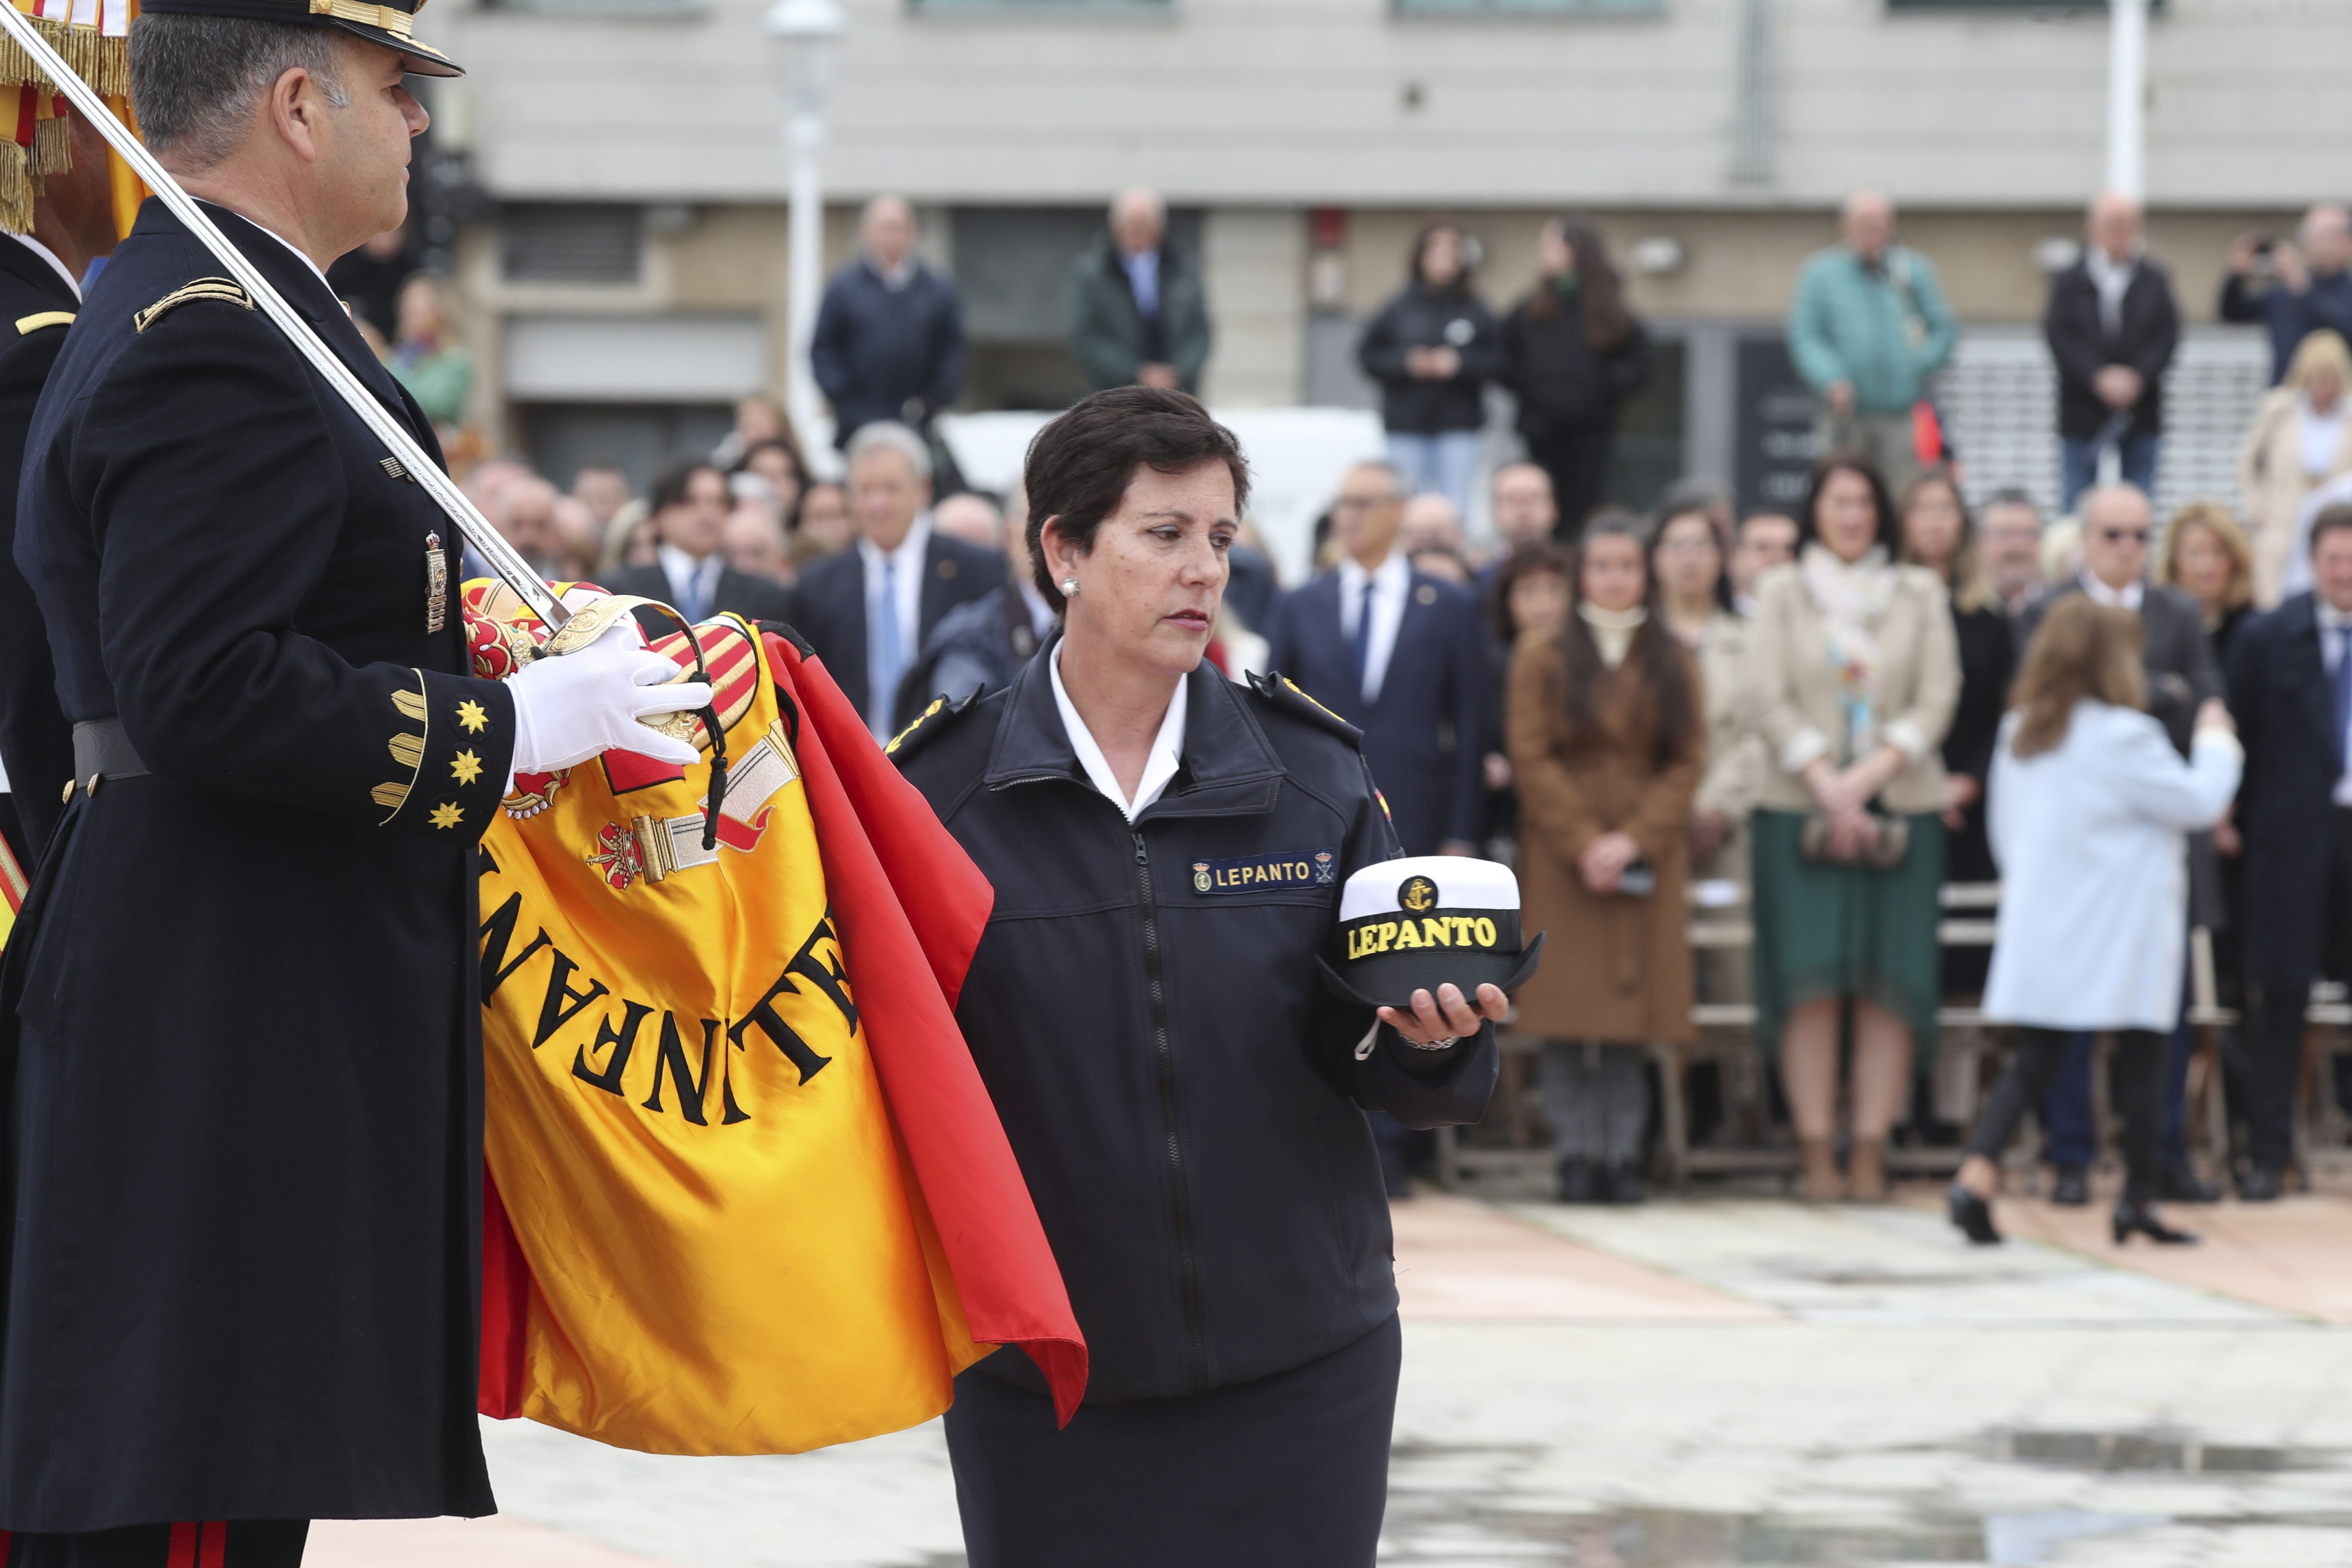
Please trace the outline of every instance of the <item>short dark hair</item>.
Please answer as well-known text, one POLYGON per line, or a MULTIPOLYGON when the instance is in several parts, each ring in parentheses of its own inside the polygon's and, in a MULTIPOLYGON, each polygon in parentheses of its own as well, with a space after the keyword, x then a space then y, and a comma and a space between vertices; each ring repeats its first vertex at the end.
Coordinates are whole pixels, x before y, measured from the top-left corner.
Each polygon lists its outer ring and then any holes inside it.
POLYGON ((1032 440, 1024 462, 1024 484, 1030 510, 1026 531, 1034 583, 1048 603, 1059 606, 1063 595, 1051 575, 1041 546, 1044 525, 1050 521, 1081 555, 1090 552, 1099 523, 1118 509, 1138 469, 1146 467, 1172 476, 1209 463, 1223 463, 1232 478, 1237 516, 1246 504, 1250 482, 1249 468, 1236 437, 1188 393, 1133 384, 1094 393, 1043 427, 1032 440))
POLYGON ((142 139, 158 153, 175 154, 199 169, 209 169, 235 150, 250 129, 264 96, 287 69, 305 68, 317 79, 327 100, 339 109, 351 101, 340 73, 347 59, 345 43, 359 41, 338 29, 280 21, 151 11, 142 14, 130 26, 128 47, 131 93, 142 139))
POLYGON ((2315 556, 2323 533, 2337 530, 2352 530, 2352 501, 2337 501, 2322 508, 2314 518, 2310 531, 2309 548, 2315 556))
POLYGON ((1574 559, 1566 548, 1548 540, 1527 542, 1515 547, 1496 571, 1489 591, 1489 613, 1496 638, 1507 646, 1515 640, 1520 629, 1515 623, 1510 607, 1510 594, 1521 579, 1545 573, 1557 574, 1565 583, 1574 569, 1574 559))
POLYGON ((1863 479, 1869 488, 1877 521, 1875 540, 1893 555, 1899 547, 1899 522, 1885 479, 1867 457, 1856 451, 1842 450, 1826 454, 1813 465, 1803 506, 1797 519, 1799 549, 1818 538, 1816 514, 1829 480, 1841 472, 1853 473, 1863 479))
POLYGON ((727 477, 718 466, 705 458, 688 458, 677 460, 663 470, 657 478, 649 494, 649 510, 656 514, 670 507, 685 504, 689 500, 691 480, 697 474, 707 472, 725 482, 727 477))

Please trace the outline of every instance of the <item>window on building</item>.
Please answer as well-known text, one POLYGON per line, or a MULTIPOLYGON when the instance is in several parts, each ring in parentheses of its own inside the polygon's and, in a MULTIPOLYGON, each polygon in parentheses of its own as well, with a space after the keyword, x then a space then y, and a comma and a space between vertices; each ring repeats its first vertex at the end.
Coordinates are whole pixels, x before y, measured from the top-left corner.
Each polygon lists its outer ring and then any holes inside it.
POLYGON ((912 11, 936 13, 1018 9, 1043 12, 1117 11, 1163 12, 1174 9, 1174 0, 907 0, 912 11))
POLYGON ((1391 0, 1397 13, 1407 15, 1488 15, 1498 16, 1580 14, 1605 15, 1641 15, 1664 13, 1667 8, 1667 0, 1391 0))
POLYGON ((481 0, 486 9, 508 12, 598 16, 698 16, 709 10, 709 0, 481 0))
MULTIPOLYGON (((2056 14, 2106 11, 2108 0, 1885 0, 1888 10, 1895 12, 1996 12, 2056 14)), ((2165 0, 2150 0, 2149 8, 2153 13, 2165 10, 2165 0)))
POLYGON ((501 209, 501 277, 511 284, 635 285, 640 276, 644 211, 635 205, 516 204, 501 209))

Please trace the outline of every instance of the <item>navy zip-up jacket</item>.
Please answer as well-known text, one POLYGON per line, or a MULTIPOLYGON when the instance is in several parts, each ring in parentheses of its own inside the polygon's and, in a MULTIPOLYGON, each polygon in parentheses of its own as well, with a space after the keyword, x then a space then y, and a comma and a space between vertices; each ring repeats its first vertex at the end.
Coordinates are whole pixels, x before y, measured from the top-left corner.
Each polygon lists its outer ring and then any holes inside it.
MULTIPOLYGON (((1350 729, 1273 679, 1238 689, 1204 661, 1191 676, 1181 766, 1165 794, 1132 824, 1089 783, 1063 726, 1045 665, 1047 647, 1003 690, 956 710, 937 710, 897 742, 900 765, 995 888, 995 906, 960 996, 958 1017, 1031 1191, 1090 1350, 1089 1403, 1187 1394, 1279 1373, 1345 1347, 1397 1310, 1388 1206, 1364 1106, 1422 1128, 1478 1120, 1497 1076, 1492 1026, 1442 1053, 1418 1052, 1318 983, 1348 874, 1399 853, 1350 729)), ((1012 1382, 1044 1388, 1024 1358, 997 1354, 983 1365, 1012 1382)))

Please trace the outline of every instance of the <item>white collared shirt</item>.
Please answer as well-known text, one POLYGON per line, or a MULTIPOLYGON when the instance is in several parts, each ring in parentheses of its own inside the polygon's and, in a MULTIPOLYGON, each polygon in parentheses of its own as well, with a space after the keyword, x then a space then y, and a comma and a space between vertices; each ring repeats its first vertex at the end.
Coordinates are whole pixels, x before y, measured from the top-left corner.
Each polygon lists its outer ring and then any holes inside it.
POLYGON ((1056 644, 1049 660, 1049 672, 1055 702, 1075 752, 1095 787, 1121 810, 1130 823, 1160 797, 1179 768, 1185 734, 1188 701, 1187 681, 1179 679, 1151 747, 1133 801, 1127 800, 1108 760, 1068 697, 1059 668, 1066 642, 1056 644))
POLYGON ((880 597, 887 563, 902 645, 899 668, 907 668, 919 655, 920 641, 919 616, 924 561, 932 528, 929 510, 919 513, 897 549, 886 552, 862 535, 856 544, 863 566, 868 631, 879 624, 880 597))
POLYGON ((54 252, 29 235, 17 234, 10 236, 39 257, 64 280, 79 300, 83 297, 80 284, 54 252))
POLYGON ((1368 707, 1377 701, 1399 633, 1411 582, 1411 563, 1402 551, 1394 551, 1370 574, 1351 557, 1343 559, 1339 567, 1341 632, 1349 647, 1352 647, 1367 580, 1371 584, 1371 619, 1361 698, 1368 707))
POLYGON ((256 226, 289 249, 332 293, 332 286, 329 283, 323 271, 310 257, 289 240, 265 226, 256 223, 256 226))
POLYGON ((2119 590, 2109 586, 2094 573, 2086 570, 2080 574, 2079 582, 2084 593, 2095 603, 2111 607, 2122 608, 2137 614, 2141 610, 2145 595, 2144 584, 2136 581, 2119 590))
MULTIPOLYGON (((2314 602, 2324 664, 2331 682, 2329 696, 2331 714, 2334 701, 2333 685, 2341 652, 2340 643, 2344 631, 2352 627, 2352 615, 2336 609, 2324 596, 2315 594, 2314 602)), ((2352 766, 2348 766, 2335 786, 2332 798, 2336 805, 2352 806, 2352 766)), ((2352 726, 2347 726, 2347 733, 2339 737, 2343 756, 2352 760, 2352 726)))
POLYGON ((672 592, 672 606, 688 614, 688 605, 698 605, 706 615, 716 607, 710 602, 725 563, 724 552, 717 552, 698 559, 669 542, 662 542, 657 549, 658 560, 672 592))

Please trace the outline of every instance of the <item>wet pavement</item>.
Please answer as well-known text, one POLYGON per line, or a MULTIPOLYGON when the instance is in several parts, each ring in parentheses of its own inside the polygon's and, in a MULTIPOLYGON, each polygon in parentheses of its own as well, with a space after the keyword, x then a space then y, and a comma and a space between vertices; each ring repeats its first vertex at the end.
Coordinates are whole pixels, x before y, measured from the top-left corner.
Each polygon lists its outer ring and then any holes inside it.
MULTIPOLYGON (((2193 1255, 2109 1247, 2092 1215, 2005 1204, 2010 1247, 1969 1249, 1939 1221, 1924 1189, 1908 1207, 1810 1209, 1781 1202, 1655 1203, 1635 1211, 1486 1205, 1425 1195, 1397 1211, 1407 1339, 1383 1563, 1416 1568, 1706 1568, 1758 1563, 1875 1568, 1929 1563, 2047 1564, 2053 1568, 2294 1568, 2352 1564, 2352 1202, 2337 1195, 2178 1214, 2210 1237, 2193 1255)), ((452 1568, 945 1568, 963 1562, 938 1426, 794 1458, 689 1460, 626 1454, 521 1423, 485 1426, 503 1517, 490 1521, 320 1526, 312 1568, 375 1568, 428 1561, 452 1568)))

